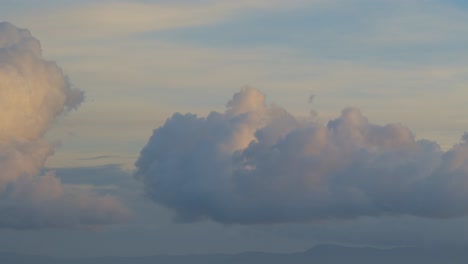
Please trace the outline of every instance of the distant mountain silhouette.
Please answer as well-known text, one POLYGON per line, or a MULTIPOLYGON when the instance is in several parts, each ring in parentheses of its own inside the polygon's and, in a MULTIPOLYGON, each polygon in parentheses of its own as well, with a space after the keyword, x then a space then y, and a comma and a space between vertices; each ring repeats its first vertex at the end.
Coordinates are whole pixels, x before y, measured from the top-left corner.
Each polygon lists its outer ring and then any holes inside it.
POLYGON ((449 247, 427 248, 404 248, 382 249, 367 247, 351 247, 332 245, 320 245, 303 252, 282 254, 278 253, 249 252, 237 254, 209 254, 187 255, 161 255, 138 257, 108 257, 67 259, 9 253, 4 253, 0 254, 0 263, 5 264, 122 264, 281 264, 372 264, 376 263, 383 264, 443 264, 447 263, 454 264, 464 264, 468 263, 468 247, 449 247))

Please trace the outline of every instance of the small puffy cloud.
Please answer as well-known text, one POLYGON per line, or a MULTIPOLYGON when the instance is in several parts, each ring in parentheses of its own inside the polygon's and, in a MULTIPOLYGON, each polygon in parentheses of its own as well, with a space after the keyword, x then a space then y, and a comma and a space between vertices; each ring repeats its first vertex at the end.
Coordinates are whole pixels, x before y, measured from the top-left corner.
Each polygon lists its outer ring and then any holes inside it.
POLYGON ((26 29, 20 29, 3 21, 0 25, 0 169, 0 228, 80 227, 97 226, 125 221, 129 218, 130 213, 122 204, 110 197, 102 197, 90 192, 77 192, 64 185, 51 172, 41 176, 41 171, 48 157, 53 154, 53 146, 43 138, 49 126, 63 113, 77 108, 84 99, 83 92, 73 87, 56 63, 43 59, 40 43, 26 29))
POLYGON ((468 215, 468 142, 463 141, 447 151, 442 151, 437 143, 426 140, 416 140, 414 134, 406 127, 400 124, 377 125, 371 122, 356 108, 345 108, 339 116, 325 124, 319 121, 306 121, 296 118, 281 107, 266 104, 264 95, 256 89, 244 88, 233 96, 224 113, 212 112, 206 117, 176 113, 154 132, 148 143, 142 150, 136 164, 135 177, 144 183, 147 194, 155 202, 175 211, 177 221, 194 221, 207 218, 224 223, 252 224, 319 221, 330 219, 350 219, 364 216, 407 215, 432 218, 450 218, 468 215))

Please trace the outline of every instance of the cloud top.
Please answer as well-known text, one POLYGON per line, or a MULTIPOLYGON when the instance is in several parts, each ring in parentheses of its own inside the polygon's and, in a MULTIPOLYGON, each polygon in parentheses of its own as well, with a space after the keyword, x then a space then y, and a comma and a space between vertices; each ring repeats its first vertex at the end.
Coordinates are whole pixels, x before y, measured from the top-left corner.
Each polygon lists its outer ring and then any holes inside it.
POLYGON ((9 23, 3 22, 0 26, 0 118, 1 127, 0 136, 1 141, 14 139, 19 140, 35 140, 41 137, 56 117, 65 110, 76 108, 83 100, 83 92, 73 88, 59 67, 54 62, 43 60, 39 41, 32 36, 28 30, 18 29, 9 23))
POLYGON ((40 175, 41 170, 49 156, 53 154, 53 147, 43 137, 49 127, 62 113, 77 108, 84 99, 84 92, 73 87, 55 62, 48 61, 43 58, 40 43, 28 30, 18 28, 3 21, 0 25, 0 169, 0 228, 78 227, 100 225, 125 221, 131 215, 126 208, 111 197, 101 197, 90 192, 78 192, 69 186, 62 185, 58 179, 51 173, 40 175))
POLYGON ((414 134, 406 127, 400 124, 377 125, 371 122, 356 108, 345 108, 339 116, 325 124, 318 121, 303 121, 290 114, 283 108, 266 104, 264 94, 253 88, 244 88, 233 96, 224 113, 212 112, 206 117, 198 117, 192 114, 175 114, 162 126, 155 130, 136 163, 137 170, 135 176, 145 184, 146 192, 154 201, 175 211, 178 221, 194 221, 206 218, 225 223, 252 224, 319 221, 329 219, 348 219, 364 216, 407 215, 437 218, 460 217, 468 214, 468 206, 465 202, 468 198, 468 143, 464 140, 446 152, 442 151, 437 143, 426 140, 416 140, 414 134))

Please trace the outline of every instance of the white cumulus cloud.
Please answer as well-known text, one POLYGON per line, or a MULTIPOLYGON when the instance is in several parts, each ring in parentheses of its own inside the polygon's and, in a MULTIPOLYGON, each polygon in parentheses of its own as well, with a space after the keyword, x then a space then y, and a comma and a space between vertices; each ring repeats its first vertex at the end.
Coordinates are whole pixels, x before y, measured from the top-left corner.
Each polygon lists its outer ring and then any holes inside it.
POLYGON ((345 108, 339 116, 325 124, 319 121, 305 121, 295 117, 279 106, 265 104, 265 95, 253 88, 244 88, 230 100, 224 113, 212 112, 206 117, 176 113, 166 121, 164 125, 155 130, 136 163, 135 177, 143 182, 147 193, 152 200, 175 211, 177 221, 194 221, 207 218, 224 223, 252 224, 320 221, 330 219, 349 219, 363 216, 410 215, 433 218, 461 217, 468 214, 468 143, 465 138, 448 151, 442 151, 437 143, 427 140, 416 140, 415 135, 406 127, 398 123, 383 125, 373 124, 356 108, 345 108))

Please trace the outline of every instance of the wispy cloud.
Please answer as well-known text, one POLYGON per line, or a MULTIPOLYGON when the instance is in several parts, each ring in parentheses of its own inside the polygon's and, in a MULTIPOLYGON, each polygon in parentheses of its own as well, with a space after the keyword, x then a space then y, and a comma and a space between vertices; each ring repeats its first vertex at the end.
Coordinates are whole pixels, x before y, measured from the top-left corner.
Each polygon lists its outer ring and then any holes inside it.
POLYGON ((98 156, 85 158, 80 158, 80 160, 92 160, 107 159, 115 157, 111 155, 102 155, 98 156))
MULTIPOLYGON (((252 1, 248 0, 234 1, 210 1, 164 1, 160 2, 120 1, 108 1, 93 3, 76 4, 57 8, 39 9, 31 13, 27 17, 15 18, 28 24, 34 25, 34 30, 42 31, 46 28, 55 35, 68 36, 74 39, 105 38, 126 36, 146 32, 151 32, 178 28, 199 26, 222 22, 249 10, 274 10, 288 8, 296 8, 306 4, 310 6, 311 2, 299 0, 287 1, 252 1)), ((325 4, 327 1, 312 1, 316 4, 325 4)))

